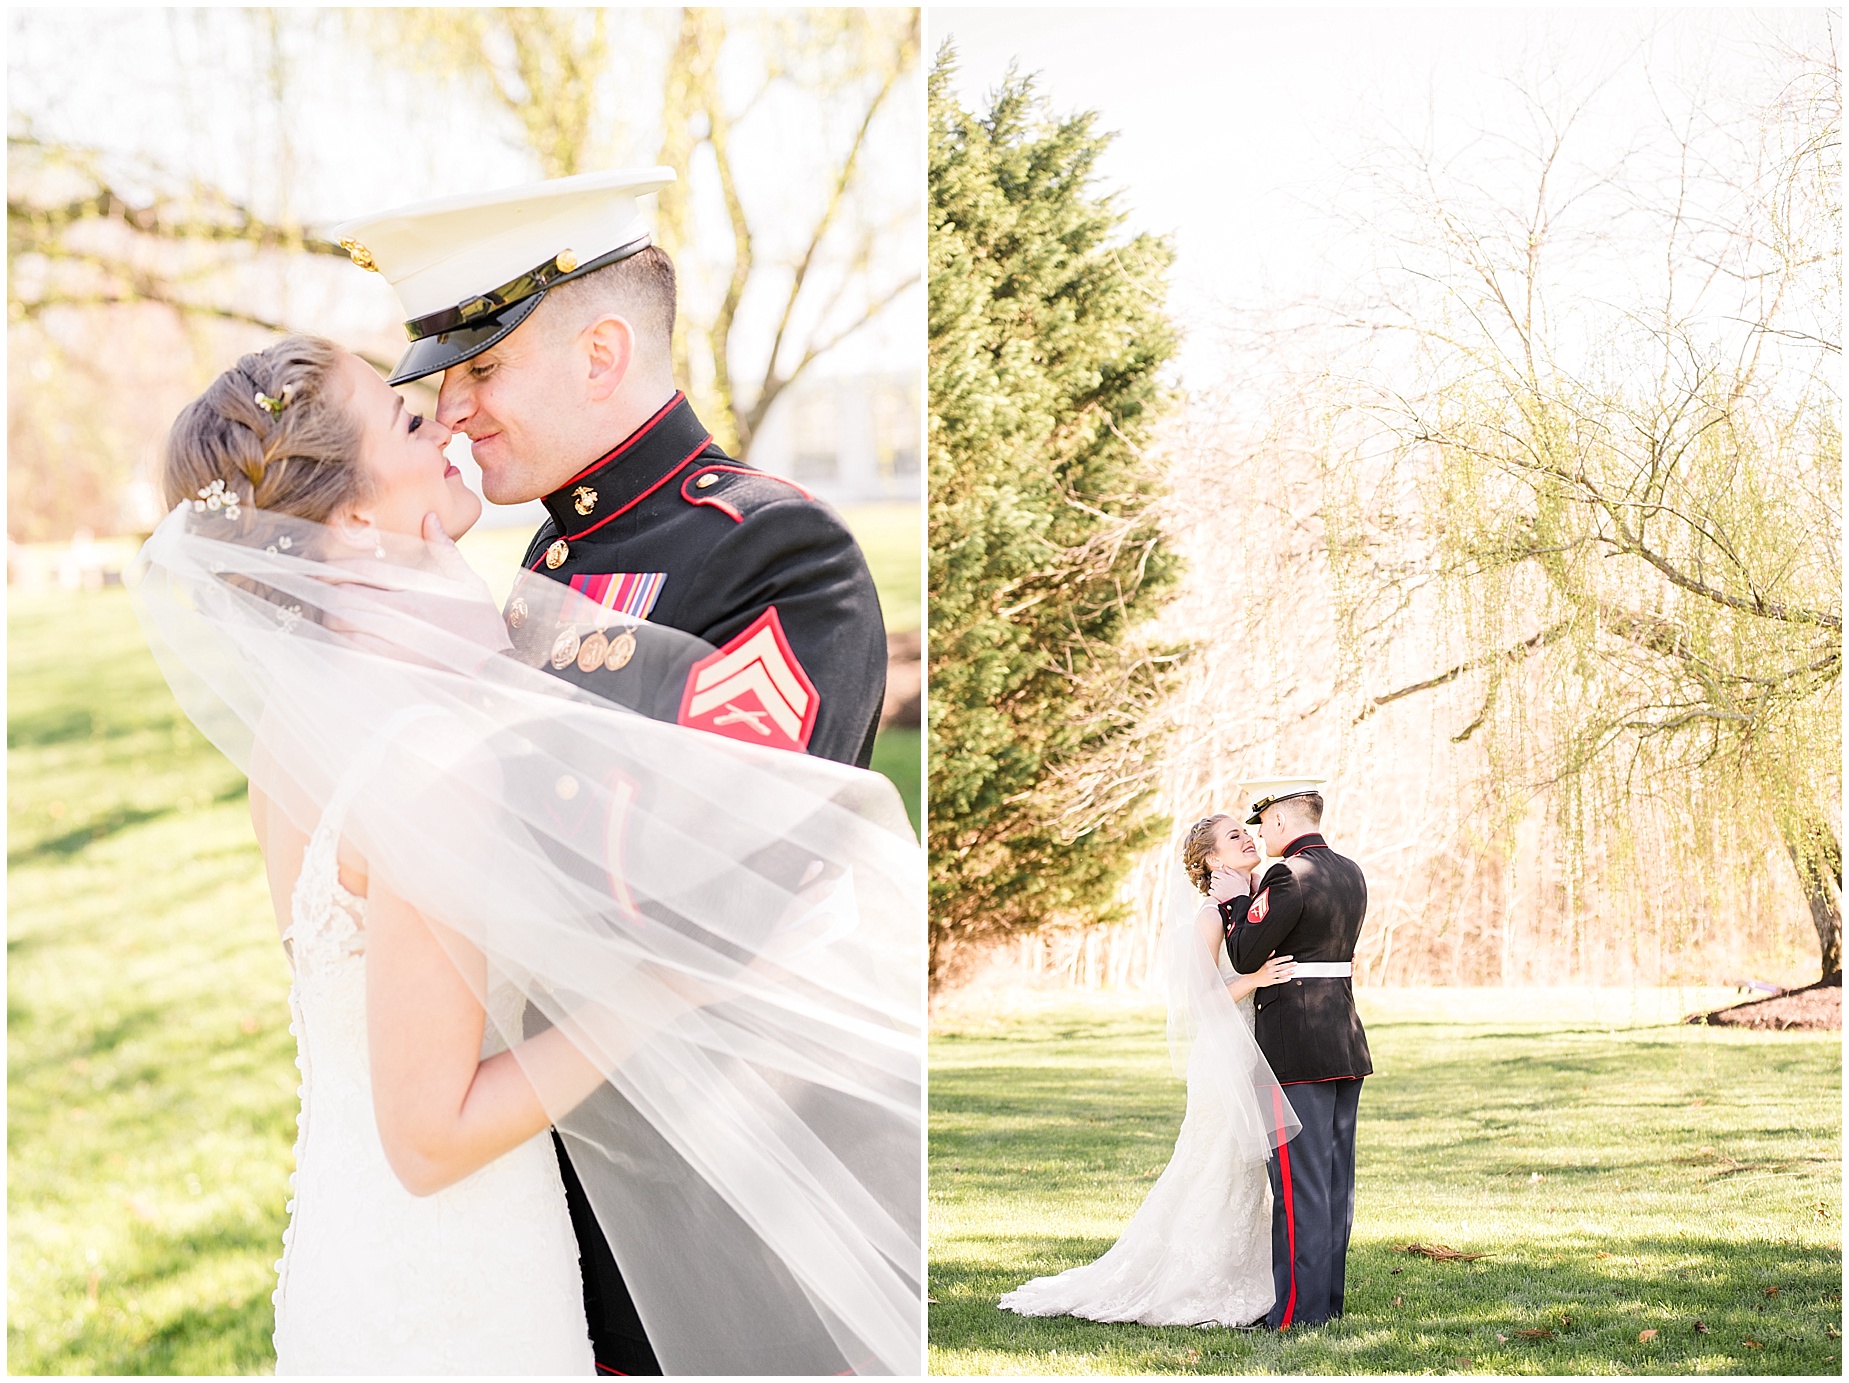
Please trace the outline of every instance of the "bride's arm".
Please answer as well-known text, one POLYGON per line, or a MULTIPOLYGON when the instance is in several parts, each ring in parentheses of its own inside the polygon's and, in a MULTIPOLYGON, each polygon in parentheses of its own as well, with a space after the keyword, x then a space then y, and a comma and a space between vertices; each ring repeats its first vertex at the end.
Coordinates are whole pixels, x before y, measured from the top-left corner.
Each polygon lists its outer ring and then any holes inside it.
MULTIPOLYGON (((1237 1002, 1259 988, 1282 983, 1291 977, 1295 969, 1293 957, 1287 955, 1273 957, 1253 973, 1236 975, 1234 979, 1225 982, 1230 997, 1237 1002)), ((1219 950, 1225 941, 1220 905, 1210 900, 1197 911, 1196 924, 1199 941, 1208 956, 1209 964, 1217 968, 1219 950)))
POLYGON ((1270 957, 1257 971, 1247 974, 1240 974, 1227 983, 1228 992, 1235 1001, 1242 999, 1259 988, 1282 983, 1291 978, 1295 970, 1294 958, 1288 955, 1270 957))
POLYGON ((428 1195, 459 1180, 546 1129, 557 1115, 578 1104, 603 1082, 603 1074, 555 1027, 485 1061, 479 1057, 486 1019, 478 994, 484 990, 487 968, 479 950, 453 932, 430 921, 375 878, 371 879, 366 911, 367 1020, 375 1115, 387 1161, 403 1185, 415 1195, 428 1195))

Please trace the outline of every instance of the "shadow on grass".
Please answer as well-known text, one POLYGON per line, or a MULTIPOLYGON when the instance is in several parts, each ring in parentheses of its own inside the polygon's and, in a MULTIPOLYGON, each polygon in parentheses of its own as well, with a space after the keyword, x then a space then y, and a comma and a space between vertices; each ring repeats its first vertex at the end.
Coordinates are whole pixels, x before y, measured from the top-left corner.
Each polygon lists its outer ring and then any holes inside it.
MULTIPOLYGON (((8 868, 15 868, 35 862, 53 862, 72 857, 91 846, 138 825, 180 813, 183 809, 176 801, 149 808, 117 805, 100 817, 59 835, 47 837, 7 853, 8 868)), ((222 788, 209 799, 206 805, 217 806, 244 800, 248 794, 248 782, 240 776, 222 788)))
MULTIPOLYGON (((88 708, 60 708, 35 714, 17 715, 9 719, 7 741, 9 749, 44 747, 97 738, 97 718, 88 708)), ((114 732, 125 733, 130 726, 114 732)))
POLYGON ((135 1224, 124 1260, 133 1264, 131 1270, 96 1280, 88 1309, 64 1331, 51 1332, 56 1342, 43 1358, 27 1354, 21 1334, 9 1342, 9 1371, 151 1376, 262 1373, 273 1368, 273 1275, 248 1271, 252 1261, 268 1264, 281 1250, 282 1214, 255 1216, 226 1209, 209 1221, 171 1229, 135 1224))
POLYGON ((1837 1344, 1826 1335, 1840 1313, 1841 1259, 1832 1250, 1705 1237, 1601 1240, 1601 1249, 1581 1245, 1531 1246, 1465 1265, 1411 1258, 1385 1243, 1355 1244, 1349 1256, 1345 1315, 1323 1327, 1283 1334, 1018 1317, 997 1307, 998 1297, 1029 1278, 1092 1261, 1110 1245, 1101 1237, 967 1236, 932 1265, 930 1339, 937 1351, 978 1351, 1029 1372, 1060 1372, 1050 1350, 1133 1372, 1267 1371, 1396 1373, 1458 1368, 1513 1373, 1723 1371, 1772 1374, 1836 1372, 1837 1344))

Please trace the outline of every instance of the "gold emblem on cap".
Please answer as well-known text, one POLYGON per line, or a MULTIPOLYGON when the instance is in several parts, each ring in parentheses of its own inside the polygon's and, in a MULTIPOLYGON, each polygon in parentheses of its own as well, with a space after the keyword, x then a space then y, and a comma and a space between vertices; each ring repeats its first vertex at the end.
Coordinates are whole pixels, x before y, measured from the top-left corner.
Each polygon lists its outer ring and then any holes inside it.
POLYGON ((719 477, 714 473, 705 473, 698 477, 695 482, 696 488, 707 488, 716 483, 719 477))
POLYGON ((637 642, 633 633, 625 630, 609 641, 609 645, 605 660, 605 667, 611 671, 618 671, 630 661, 636 650, 637 642))
POLYGON ((556 638, 551 651, 550 660, 553 667, 558 670, 562 670, 574 661, 580 649, 580 638, 575 629, 568 628, 562 631, 556 638))
POLYGON ((566 249, 557 256, 555 262, 558 269, 561 273, 572 273, 578 266, 579 262, 577 257, 573 251, 566 249))
POLYGON ((608 641, 601 631, 594 631, 583 640, 576 659, 581 672, 589 673, 596 670, 603 664, 608 648, 608 641))
POLYGON ((379 272, 378 267, 369 250, 361 243, 351 239, 343 239, 338 242, 340 247, 348 253, 353 263, 366 271, 379 272))
POLYGON ((529 607, 524 598, 516 597, 509 606, 508 622, 511 629, 519 629, 526 623, 530 612, 529 607))
POLYGON ((580 516, 588 516, 596 506, 598 499, 598 492, 593 488, 586 486, 579 486, 574 492, 574 508, 580 516))
POLYGON ((569 555, 569 548, 567 542, 561 538, 553 542, 546 551, 545 561, 548 568, 555 570, 563 564, 569 555))

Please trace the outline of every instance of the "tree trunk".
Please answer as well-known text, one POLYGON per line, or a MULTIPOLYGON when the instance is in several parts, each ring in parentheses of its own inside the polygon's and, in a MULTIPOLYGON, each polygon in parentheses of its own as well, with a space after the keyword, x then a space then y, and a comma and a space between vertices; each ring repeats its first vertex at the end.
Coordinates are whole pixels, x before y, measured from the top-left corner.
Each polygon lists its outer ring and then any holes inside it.
POLYGON ((1841 975, 1841 886, 1842 864, 1840 843, 1833 832, 1820 825, 1813 828, 1815 838, 1823 843, 1821 849, 1805 849, 1806 842, 1786 831, 1783 840, 1795 866, 1819 938, 1822 974, 1825 981, 1841 975))

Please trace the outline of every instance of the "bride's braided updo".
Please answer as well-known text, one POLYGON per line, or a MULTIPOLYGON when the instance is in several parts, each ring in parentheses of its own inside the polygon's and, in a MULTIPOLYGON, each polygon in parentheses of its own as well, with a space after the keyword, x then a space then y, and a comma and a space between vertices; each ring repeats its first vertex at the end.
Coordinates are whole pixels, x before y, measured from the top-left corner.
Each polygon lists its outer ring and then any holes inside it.
POLYGON ((367 496, 371 481, 360 459, 361 426, 347 405, 347 386, 337 378, 344 351, 323 338, 299 334, 243 357, 181 411, 170 430, 164 455, 163 486, 168 507, 197 498, 217 482, 260 509, 322 524, 341 506, 367 496))
POLYGON ((1212 868, 1205 861, 1214 848, 1216 829, 1219 822, 1230 819, 1227 814, 1218 813, 1196 822, 1187 832, 1182 847, 1182 861, 1189 880, 1200 893, 1208 894, 1211 884, 1212 868))

